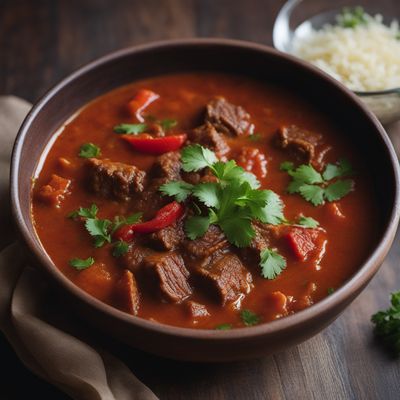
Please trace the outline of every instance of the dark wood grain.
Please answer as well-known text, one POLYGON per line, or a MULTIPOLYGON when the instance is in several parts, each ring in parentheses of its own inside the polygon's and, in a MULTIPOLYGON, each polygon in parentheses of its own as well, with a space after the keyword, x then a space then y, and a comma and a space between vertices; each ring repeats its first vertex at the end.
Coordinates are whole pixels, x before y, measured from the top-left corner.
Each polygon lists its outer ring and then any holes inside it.
MULTIPOLYGON (((212 36, 237 38, 271 44, 271 30, 273 21, 283 1, 248 0, 244 1, 218 0, 112 0, 0 0, 0 94, 14 94, 31 101, 35 100, 60 79, 88 61, 119 48, 155 40, 199 36, 212 36)), ((260 360, 215 365, 182 363, 161 359, 141 353, 99 335, 99 345, 112 351, 124 360, 136 375, 152 388, 161 399, 368 399, 400 399, 400 363, 388 357, 373 339, 370 317, 377 309, 387 306, 389 293, 400 288, 398 261, 400 257, 400 236, 398 235, 390 254, 376 277, 369 286, 336 322, 319 335, 295 348, 260 360)), ((0 337, 0 361, 2 368, 0 391, 2 399, 42 398, 63 399, 67 397, 29 373, 20 363, 4 339, 0 337)), ((393 136, 400 150, 400 125, 392 128, 393 136)))

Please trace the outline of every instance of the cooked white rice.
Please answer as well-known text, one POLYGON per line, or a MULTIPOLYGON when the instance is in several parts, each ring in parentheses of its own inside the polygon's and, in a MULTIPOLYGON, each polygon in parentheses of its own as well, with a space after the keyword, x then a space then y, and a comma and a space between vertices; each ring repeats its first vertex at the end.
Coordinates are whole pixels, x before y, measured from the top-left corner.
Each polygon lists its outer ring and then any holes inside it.
POLYGON ((371 91, 388 89, 400 87, 400 33, 398 21, 393 21, 388 27, 382 23, 382 16, 376 15, 375 17, 367 16, 368 21, 353 28, 347 28, 337 25, 326 25, 320 30, 311 29, 307 35, 296 36, 293 42, 292 52, 297 56, 311 62, 340 81, 352 90, 361 91, 371 91))

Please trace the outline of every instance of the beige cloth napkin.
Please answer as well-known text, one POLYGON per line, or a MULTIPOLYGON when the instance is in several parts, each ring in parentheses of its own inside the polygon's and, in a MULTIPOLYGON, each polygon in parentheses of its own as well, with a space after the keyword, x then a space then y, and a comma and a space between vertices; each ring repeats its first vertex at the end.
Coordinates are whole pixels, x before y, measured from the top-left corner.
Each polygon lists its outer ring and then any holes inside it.
MULTIPOLYGON (((0 328, 24 365, 41 378, 56 386, 74 399, 83 400, 152 400, 157 398, 144 384, 139 381, 123 363, 111 355, 92 346, 89 342, 67 332, 74 331, 75 320, 73 316, 61 312, 49 290, 38 271, 27 265, 25 257, 18 243, 14 243, 3 249, 5 244, 10 243, 10 238, 0 238, 0 280, 0 328)), ((13 142, 19 126, 32 105, 25 101, 11 96, 0 97, 0 223, 3 233, 10 222, 8 195, 8 180, 10 156, 13 142)))

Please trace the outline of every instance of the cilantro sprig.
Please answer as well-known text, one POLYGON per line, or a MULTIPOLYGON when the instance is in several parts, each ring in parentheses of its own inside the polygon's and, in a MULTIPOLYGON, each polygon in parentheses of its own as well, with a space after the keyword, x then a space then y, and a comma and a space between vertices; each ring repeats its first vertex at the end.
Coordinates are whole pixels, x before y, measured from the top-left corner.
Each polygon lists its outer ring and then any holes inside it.
POLYGON ((386 347, 392 352, 394 356, 400 356, 400 291, 391 294, 391 307, 386 310, 378 312, 372 316, 372 321, 375 325, 375 332, 378 338, 380 338, 386 347))
POLYGON ((183 170, 187 172, 198 171, 208 167, 212 174, 217 178, 216 182, 209 182, 192 185, 182 181, 174 181, 160 186, 160 192, 173 197, 178 201, 183 202, 190 196, 206 208, 206 212, 187 218, 185 228, 188 237, 192 240, 202 236, 207 230, 210 224, 216 224, 223 230, 229 242, 238 247, 245 247, 249 245, 255 233, 251 223, 254 218, 264 223, 276 225, 284 221, 283 210, 283 203, 277 194, 269 190, 257 190, 260 184, 254 175, 237 166, 235 161, 231 160, 225 163, 218 160, 215 154, 210 150, 199 145, 192 145, 183 149, 181 157, 183 170))
POLYGON ((84 158, 91 158, 99 156, 101 152, 100 147, 92 143, 86 143, 82 145, 81 146, 79 152, 79 157, 84 158))
MULTIPOLYGON (((174 197, 176 201, 181 202, 190 199, 196 213, 185 220, 185 232, 189 239, 193 240, 204 235, 211 224, 218 225, 224 233, 229 242, 238 247, 248 247, 256 234, 251 221, 256 220, 269 224, 276 225, 286 221, 283 212, 283 204, 279 196, 271 190, 259 190, 260 184, 255 176, 242 168, 233 160, 224 163, 218 160, 214 152, 199 145, 192 145, 184 148, 181 155, 182 169, 186 172, 196 172, 207 167, 216 179, 215 182, 201 183, 194 185, 181 181, 175 181, 162 185, 159 189, 163 194, 174 197)), ((285 259, 271 249, 270 254, 264 253, 260 254, 262 274, 265 278, 274 279, 283 269, 286 265, 285 259)))
POLYGON ((86 269, 94 264, 95 261, 93 257, 89 257, 86 259, 73 258, 69 261, 69 265, 73 267, 77 270, 82 270, 86 269))
POLYGON ((287 188, 287 192, 291 194, 298 193, 306 200, 310 202, 315 206, 322 205, 327 201, 331 202, 336 201, 342 198, 352 191, 354 186, 354 181, 350 179, 338 179, 354 174, 351 165, 346 159, 341 159, 335 164, 328 164, 322 174, 314 169, 312 165, 303 164, 295 168, 292 162, 285 162, 281 164, 280 169, 287 172, 292 178, 287 188))
POLYGON ((247 326, 247 327, 256 325, 260 323, 262 318, 253 312, 247 309, 245 309, 241 311, 240 316, 244 325, 247 326))
POLYGON ((346 28, 355 28, 356 26, 363 25, 367 24, 370 17, 364 10, 362 6, 358 6, 353 8, 347 7, 343 8, 342 12, 336 16, 336 20, 339 26, 346 28))
POLYGON ((126 123, 121 123, 123 124, 116 125, 113 129, 115 133, 123 134, 136 135, 137 135, 146 131, 148 127, 147 124, 143 123, 130 124, 126 123))
MULTIPOLYGON (((87 208, 80 207, 79 209, 68 214, 67 217, 77 220, 80 216, 84 221, 84 225, 87 231, 93 237, 93 244, 95 248, 99 248, 108 243, 112 243, 112 234, 123 225, 132 224, 140 220, 142 213, 135 213, 127 217, 115 216, 113 220, 105 219, 101 219, 97 217, 98 209, 97 204, 93 204, 87 208)), ((128 244, 122 241, 113 242, 113 256, 119 257, 128 251, 128 244)))

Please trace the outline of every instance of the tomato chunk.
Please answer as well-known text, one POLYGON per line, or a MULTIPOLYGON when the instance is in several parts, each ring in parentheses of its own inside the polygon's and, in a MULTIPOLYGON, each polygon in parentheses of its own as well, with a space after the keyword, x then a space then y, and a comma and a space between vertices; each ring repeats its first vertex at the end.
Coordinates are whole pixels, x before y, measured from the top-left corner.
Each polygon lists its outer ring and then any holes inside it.
POLYGON ((133 99, 128 103, 128 108, 132 116, 132 117, 136 117, 139 122, 144 122, 144 119, 141 114, 144 110, 149 105, 160 97, 159 95, 152 91, 147 89, 140 89, 137 93, 133 99))
POLYGON ((157 155, 176 150, 180 149, 185 142, 187 137, 186 134, 175 135, 162 137, 153 137, 149 135, 145 134, 145 135, 134 136, 130 135, 123 135, 122 138, 128 142, 134 149, 140 152, 157 155))
POLYGON ((298 260, 302 261, 306 261, 311 253, 315 250, 321 247, 320 240, 320 231, 316 229, 312 229, 300 228, 296 227, 291 229, 285 236, 288 244, 294 255, 298 260))
POLYGON ((41 200, 49 205, 59 208, 62 201, 65 197, 68 192, 71 182, 70 180, 59 176, 55 174, 53 174, 48 184, 41 187, 39 191, 38 196, 41 200))
POLYGON ((150 233, 155 232, 164 228, 170 225, 183 216, 184 212, 184 206, 179 203, 174 201, 161 208, 156 214, 152 220, 146 222, 127 225, 123 226, 115 232, 114 237, 119 240, 128 241, 132 240, 135 232, 140 233, 150 233))

